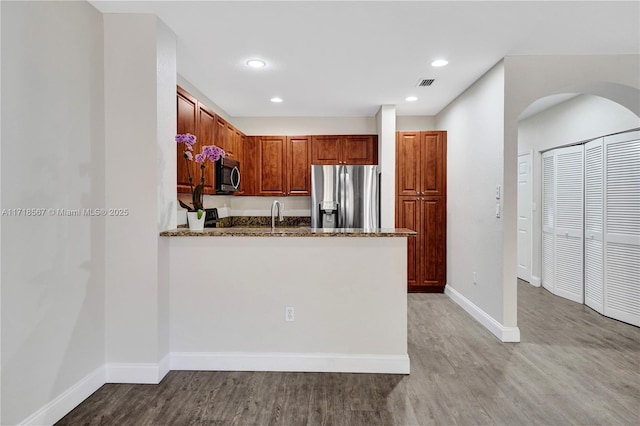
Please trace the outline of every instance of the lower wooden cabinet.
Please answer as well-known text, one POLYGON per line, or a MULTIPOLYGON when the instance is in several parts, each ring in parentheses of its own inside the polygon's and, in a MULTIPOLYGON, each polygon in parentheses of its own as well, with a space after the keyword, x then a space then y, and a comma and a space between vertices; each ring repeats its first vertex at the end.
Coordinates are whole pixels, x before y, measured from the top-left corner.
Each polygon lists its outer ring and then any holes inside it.
POLYGON ((419 234, 414 238, 408 238, 408 269, 407 276, 409 292, 443 292, 445 284, 446 272, 446 197, 440 196, 399 196, 396 200, 396 227, 413 229, 419 234))

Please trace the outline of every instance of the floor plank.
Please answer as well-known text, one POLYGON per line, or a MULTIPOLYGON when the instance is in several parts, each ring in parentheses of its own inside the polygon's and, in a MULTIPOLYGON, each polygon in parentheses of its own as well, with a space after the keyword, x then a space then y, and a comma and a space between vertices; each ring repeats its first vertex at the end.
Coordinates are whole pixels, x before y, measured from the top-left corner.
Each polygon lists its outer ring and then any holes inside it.
POLYGON ((344 374, 332 373, 209 372, 171 371, 159 385, 106 384, 61 420, 58 425, 429 425, 640 425, 640 328, 603 317, 585 306, 568 301, 523 282, 518 283, 518 312, 522 343, 503 344, 443 294, 409 294, 409 353, 411 360, 411 375, 344 374))

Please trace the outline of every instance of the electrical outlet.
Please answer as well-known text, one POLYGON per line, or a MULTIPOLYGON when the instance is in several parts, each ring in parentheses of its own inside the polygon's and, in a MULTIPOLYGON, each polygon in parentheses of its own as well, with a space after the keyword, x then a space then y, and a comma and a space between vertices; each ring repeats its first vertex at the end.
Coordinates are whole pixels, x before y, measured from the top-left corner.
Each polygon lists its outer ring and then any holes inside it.
POLYGON ((477 285, 477 273, 475 272, 473 272, 473 284, 476 285, 477 285))
POLYGON ((294 308, 295 307, 285 307, 285 321, 290 322, 291 322, 295 321, 294 308))

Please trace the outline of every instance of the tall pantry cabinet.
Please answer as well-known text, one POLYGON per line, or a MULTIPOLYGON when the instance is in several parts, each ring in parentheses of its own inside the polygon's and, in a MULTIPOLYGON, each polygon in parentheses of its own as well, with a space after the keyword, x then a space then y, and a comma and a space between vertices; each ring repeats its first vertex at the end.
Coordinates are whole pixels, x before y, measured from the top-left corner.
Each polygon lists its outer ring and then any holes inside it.
POLYGON ((414 229, 418 234, 416 238, 410 238, 408 242, 408 271, 407 275, 409 292, 444 292, 446 277, 446 131, 404 131, 396 133, 396 227, 414 229))

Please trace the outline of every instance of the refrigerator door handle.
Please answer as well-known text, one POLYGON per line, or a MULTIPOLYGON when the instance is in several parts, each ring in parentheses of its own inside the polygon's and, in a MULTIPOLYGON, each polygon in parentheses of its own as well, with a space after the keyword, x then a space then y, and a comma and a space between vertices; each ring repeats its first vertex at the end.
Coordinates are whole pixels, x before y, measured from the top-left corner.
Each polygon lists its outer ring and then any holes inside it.
POLYGON ((338 186, 339 184, 338 193, 338 204, 339 208, 338 221, 338 227, 341 228, 345 227, 345 197, 346 199, 345 190, 345 183, 344 168, 341 166, 337 166, 338 170, 338 186))
POLYGON ((353 182, 349 173, 346 167, 344 172, 345 190, 345 196, 344 200, 345 208, 345 228, 353 228, 354 224, 353 222, 354 210, 354 202, 353 198, 354 194, 353 182))

